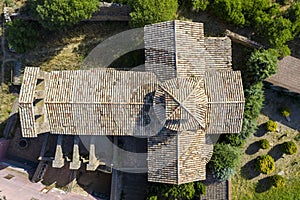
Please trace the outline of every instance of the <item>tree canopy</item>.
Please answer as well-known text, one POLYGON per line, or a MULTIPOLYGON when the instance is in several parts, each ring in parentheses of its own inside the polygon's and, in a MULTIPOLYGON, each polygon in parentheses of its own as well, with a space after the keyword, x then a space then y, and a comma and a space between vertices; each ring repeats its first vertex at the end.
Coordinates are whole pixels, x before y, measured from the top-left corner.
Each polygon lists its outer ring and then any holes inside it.
POLYGON ((209 163, 209 167, 212 171, 213 177, 220 181, 226 180, 235 173, 235 169, 238 165, 240 161, 241 155, 239 148, 231 146, 230 144, 219 144, 219 143, 214 146, 213 154, 211 159, 209 163))
POLYGON ((178 1, 176 0, 130 0, 129 3, 130 8, 131 7, 132 11, 130 14, 131 18, 130 22, 131 26, 136 27, 143 27, 144 25, 161 22, 164 21, 168 21, 174 19, 176 15, 176 13, 178 6, 178 1))
POLYGON ((40 35, 38 31, 36 30, 39 30, 39 25, 36 23, 32 22, 24 21, 20 19, 14 19, 13 21, 9 22, 6 24, 5 35, 9 45, 11 47, 17 52, 19 53, 23 53, 31 49, 32 49, 36 46, 40 39, 40 35))
POLYGON ((77 23, 82 20, 90 18, 93 12, 95 12, 98 8, 98 2, 100 1, 94 0, 29 0, 29 5, 33 13, 38 19, 42 26, 51 30, 71 26, 77 23))
POLYGON ((251 83, 256 83, 264 80, 277 72, 277 56, 275 52, 271 50, 256 50, 251 54, 249 59, 247 63, 247 68, 246 72, 248 81, 253 82, 251 83))

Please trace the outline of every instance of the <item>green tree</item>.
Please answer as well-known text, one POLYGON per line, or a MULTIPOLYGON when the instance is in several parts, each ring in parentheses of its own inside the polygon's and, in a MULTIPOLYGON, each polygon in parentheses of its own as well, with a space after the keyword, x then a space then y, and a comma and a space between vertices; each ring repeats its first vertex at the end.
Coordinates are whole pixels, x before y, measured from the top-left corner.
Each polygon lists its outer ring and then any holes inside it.
POLYGON ((214 177, 218 180, 222 181, 227 179, 235 173, 235 169, 238 165, 240 161, 241 155, 239 148, 232 146, 228 144, 224 144, 220 143, 222 144, 216 144, 214 147, 213 154, 211 159, 208 165, 211 170, 214 177))
POLYGON ((243 1, 241 0, 214 0, 212 4, 211 3, 211 8, 214 13, 221 18, 225 19, 227 21, 232 23, 236 25, 243 25, 245 24, 245 20, 242 10, 243 12, 243 1))
POLYGON ((34 16, 36 16, 39 21, 42 25, 42 26, 51 30, 58 29, 71 26, 77 23, 82 20, 90 18, 93 12, 95 12, 98 8, 98 2, 100 1, 94 0, 29 0, 29 5, 34 16))
POLYGON ((206 195, 206 185, 204 184, 200 181, 196 182, 194 182, 195 194, 196 197, 200 197, 202 195, 206 195))
POLYGON ((277 57, 275 53, 274 55, 274 52, 270 50, 256 50, 251 54, 249 59, 246 65, 247 66, 246 75, 247 80, 253 83, 256 83, 264 80, 277 72, 277 57))
POLYGON ((295 36, 299 34, 300 32, 300 2, 296 3, 293 3, 291 7, 289 8, 287 12, 287 16, 289 19, 293 24, 292 27, 293 25, 293 35, 295 36))
POLYGON ((23 53, 29 50, 34 48, 38 43, 40 39, 40 34, 37 30, 40 28, 38 24, 34 22, 24 21, 20 19, 14 19, 13 21, 9 22, 6 24, 5 35, 8 42, 9 46, 13 47, 15 51, 19 53, 23 53))
POLYGON ((132 11, 130 14, 131 18, 130 22, 131 26, 136 27, 143 27, 144 25, 161 22, 164 21, 168 21, 173 19, 176 17, 176 13, 178 6, 178 1, 176 0, 130 0, 129 3, 130 6, 132 11))
POLYGON ((245 2, 244 0, 243 11, 244 15, 246 20, 250 22, 255 22, 255 19, 263 14, 267 12, 267 11, 271 6, 272 3, 271 0, 246 0, 245 2))
POLYGON ((210 0, 191 0, 192 6, 193 9, 197 11, 205 11, 210 2, 208 1, 210 0))
POLYGON ((273 158, 269 155, 261 155, 263 156, 259 156, 256 160, 255 166, 256 170, 260 172, 261 173, 265 174, 269 174, 273 172, 275 169, 275 162, 273 158))

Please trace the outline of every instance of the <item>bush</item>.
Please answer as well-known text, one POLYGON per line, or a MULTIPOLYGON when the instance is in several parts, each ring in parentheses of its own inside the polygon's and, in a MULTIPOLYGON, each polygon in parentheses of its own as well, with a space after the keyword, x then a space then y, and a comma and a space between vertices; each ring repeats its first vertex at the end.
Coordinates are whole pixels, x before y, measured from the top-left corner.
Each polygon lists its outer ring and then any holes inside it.
POLYGON ((283 109, 282 107, 281 114, 285 117, 286 117, 290 116, 291 112, 291 110, 289 108, 285 107, 283 109))
POLYGON ((79 21, 90 18, 94 12, 98 9, 98 5, 99 1, 95 0, 29 0, 29 4, 31 11, 41 24, 44 27, 50 30, 59 29, 64 27, 68 27, 78 23, 79 21))
POLYGON ((285 182, 285 178, 279 175, 274 175, 270 177, 270 181, 272 185, 272 186, 277 187, 282 187, 284 186, 286 181, 285 182))
POLYGON ((294 137, 296 138, 294 138, 297 142, 300 141, 300 133, 298 131, 298 134, 294 137))
POLYGON ((227 21, 232 23, 236 25, 240 25, 241 26, 245 24, 245 19, 242 11, 243 9, 243 1, 241 0, 214 0, 211 6, 212 11, 218 16, 226 20, 227 21))
POLYGON ((196 197, 200 197, 202 195, 206 195, 206 185, 199 181, 197 182, 195 182, 194 185, 195 191, 195 195, 196 197))
POLYGON ((194 182, 190 182, 192 183, 189 183, 178 185, 169 184, 153 183, 150 184, 148 190, 148 195, 147 193, 148 199, 147 197, 148 200, 163 199, 187 199, 189 200, 195 197, 196 192, 196 188, 194 186, 194 182))
POLYGON ((230 144, 231 146, 238 147, 242 147, 244 145, 245 141, 243 138, 241 138, 239 134, 224 134, 223 142, 226 144, 230 144))
POLYGON ((214 147, 213 154, 211 159, 208 165, 216 179, 221 181, 225 179, 224 178, 228 179, 230 176, 234 174, 235 170, 235 169, 238 165, 240 161, 241 153, 239 149, 228 144, 216 144, 214 147))
POLYGON ((268 140, 266 139, 261 139, 260 141, 259 139, 259 144, 261 149, 268 149, 270 146, 270 144, 268 140))
POLYGON ((277 56, 274 52, 273 50, 255 50, 250 56, 250 57, 246 65, 247 67, 246 73, 247 77, 247 80, 253 83, 257 83, 264 80, 277 72, 277 56))
POLYGON ((221 182, 227 180, 236 173, 236 172, 235 168, 225 168, 221 170, 218 170, 212 171, 213 178, 216 179, 216 180, 221 182))
POLYGON ((277 130, 277 123, 275 121, 271 120, 269 120, 268 122, 267 120, 266 127, 267 131, 274 132, 277 130))
POLYGON ((297 151, 297 145, 292 141, 287 141, 289 142, 285 142, 281 145, 281 149, 283 153, 290 155, 295 154, 297 151))
POLYGON ((148 24, 159 23, 157 22, 168 21, 174 19, 176 15, 177 7, 178 9, 178 4, 177 0, 130 0, 129 3, 130 6, 132 11, 130 14, 131 18, 130 22, 131 26, 136 27, 142 27, 148 24))
POLYGON ((40 35, 38 31, 40 28, 38 24, 34 22, 22 21, 24 20, 18 19, 14 19, 13 21, 6 23, 5 35, 9 45, 14 48, 15 51, 19 53, 23 53, 29 50, 35 48, 38 43, 40 40, 40 35))
POLYGON ((264 156, 260 156, 256 159, 255 166, 256 170, 261 173, 265 174, 269 174, 273 172, 275 169, 275 163, 273 158, 269 155, 262 155, 264 156))

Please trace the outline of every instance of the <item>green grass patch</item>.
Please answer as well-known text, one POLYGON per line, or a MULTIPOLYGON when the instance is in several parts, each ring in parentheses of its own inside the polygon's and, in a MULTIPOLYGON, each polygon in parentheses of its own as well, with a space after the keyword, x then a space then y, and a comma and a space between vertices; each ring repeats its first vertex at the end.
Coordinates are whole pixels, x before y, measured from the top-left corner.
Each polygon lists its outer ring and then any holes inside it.
MULTIPOLYGON (((245 180, 242 180, 248 182, 247 184, 242 183, 242 187, 238 187, 238 189, 234 187, 231 189, 233 189, 233 193, 232 198, 234 200, 265 200, 269 199, 276 200, 295 200, 299 199, 300 184, 300 180, 296 178, 295 179, 289 180, 286 181, 286 185, 280 188, 270 187, 270 189, 266 191, 260 193, 256 191, 256 187, 260 187, 259 183, 253 183, 249 181, 245 180)), ((236 180, 233 180, 233 185, 235 185, 236 180)))

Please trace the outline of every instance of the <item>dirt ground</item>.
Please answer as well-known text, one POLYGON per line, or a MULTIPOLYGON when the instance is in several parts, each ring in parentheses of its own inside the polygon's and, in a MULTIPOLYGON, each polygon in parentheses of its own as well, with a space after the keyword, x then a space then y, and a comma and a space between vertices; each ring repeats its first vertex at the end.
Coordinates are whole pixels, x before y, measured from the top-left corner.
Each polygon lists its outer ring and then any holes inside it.
POLYGON ((300 178, 300 163, 299 159, 300 155, 300 142, 298 142, 294 139, 300 132, 300 99, 296 97, 290 96, 285 93, 275 91, 267 88, 265 91, 265 97, 264 106, 258 119, 259 127, 256 133, 248 139, 244 147, 244 152, 240 166, 240 168, 232 179, 232 192, 234 199, 238 199, 238 196, 245 191, 245 193, 250 192, 249 188, 253 187, 253 184, 262 183, 267 181, 266 177, 276 174, 280 174, 286 178, 287 182, 300 178), (261 174, 254 170, 255 159, 259 156, 267 154, 270 155, 275 159, 275 171, 268 175, 261 174), (294 141, 298 146, 298 150, 296 154, 292 155, 286 155, 281 152, 279 145, 286 141, 294 141), (278 125, 278 132, 267 132, 265 128, 265 123, 270 119, 276 121, 278 125), (281 115, 281 111, 282 107, 287 107, 291 109, 290 122, 281 115), (268 149, 260 149, 259 146, 258 141, 264 138, 269 141, 271 147, 268 149))

